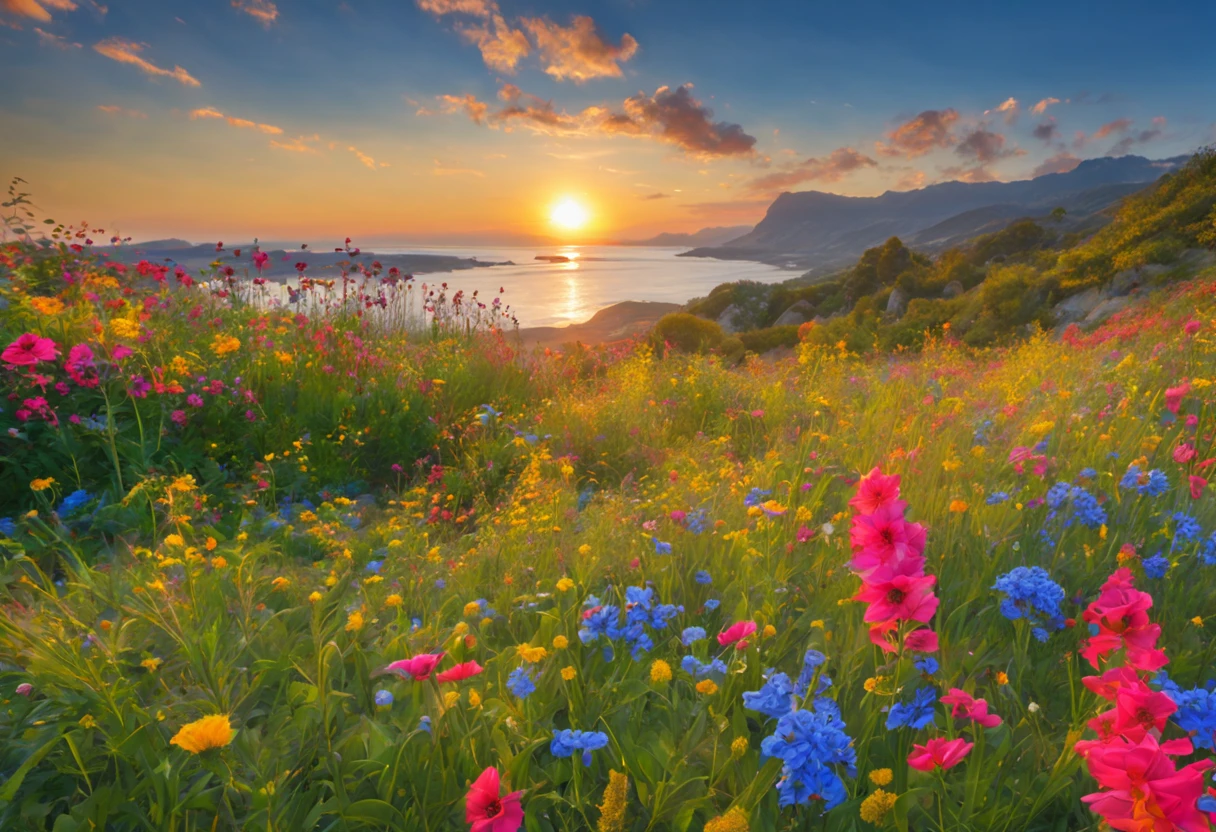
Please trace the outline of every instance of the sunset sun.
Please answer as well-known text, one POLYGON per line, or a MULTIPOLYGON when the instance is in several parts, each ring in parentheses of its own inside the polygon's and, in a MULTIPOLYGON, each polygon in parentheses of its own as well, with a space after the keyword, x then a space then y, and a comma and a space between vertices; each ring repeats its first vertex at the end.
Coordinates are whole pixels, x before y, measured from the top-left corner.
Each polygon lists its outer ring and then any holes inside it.
POLYGON ((584 226, 589 218, 589 211, 582 205, 571 198, 564 198, 553 207, 550 213, 550 223, 567 230, 576 230, 584 226))

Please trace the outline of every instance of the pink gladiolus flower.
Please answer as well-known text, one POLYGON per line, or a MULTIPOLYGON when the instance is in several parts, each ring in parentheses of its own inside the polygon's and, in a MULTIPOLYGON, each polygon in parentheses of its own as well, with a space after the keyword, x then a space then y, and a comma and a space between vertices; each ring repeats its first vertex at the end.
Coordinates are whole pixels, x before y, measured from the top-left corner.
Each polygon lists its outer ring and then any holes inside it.
POLYGON ((119 343, 112 351, 111 356, 114 361, 120 361, 133 354, 133 350, 126 346, 119 343))
POLYGON ((923 628, 910 633, 905 637, 904 648, 912 652, 927 653, 936 652, 939 648, 938 634, 933 629, 923 628))
MULTIPOLYGON (((891 619, 926 622, 931 619, 939 604, 939 600, 934 593, 935 576, 929 575, 918 576, 896 575, 887 579, 864 583, 853 599, 871 604, 863 617, 866 622, 885 621, 891 619)), ((886 571, 880 568, 879 573, 886 571)))
POLYGON ((470 825, 470 832, 516 832, 523 823, 524 815, 520 802, 521 790, 500 798, 500 777, 496 768, 487 767, 471 786, 466 797, 466 820, 470 825))
POLYGON ((392 673, 403 678, 409 677, 416 681, 422 681, 429 677, 445 654, 441 652, 434 654, 423 654, 407 659, 396 661, 384 667, 380 673, 392 673))
MULTIPOLYGON (((855 516, 850 531, 850 541, 855 552, 851 565, 853 570, 864 576, 880 566, 897 564, 907 558, 920 558, 925 546, 925 530, 919 523, 909 523, 903 518, 904 504, 896 501, 879 508, 871 514, 855 516)), ((900 569, 906 574, 916 569, 900 569)))
POLYGON ((1202 476, 1191 475, 1188 480, 1191 499, 1196 500, 1200 498, 1209 481, 1202 476))
POLYGON ((916 744, 908 759, 909 766, 920 771, 927 772, 939 767, 944 770, 952 768, 964 759, 969 753, 973 747, 973 743, 967 742, 961 738, 953 740, 947 740, 943 738, 934 738, 927 741, 924 745, 916 744))
POLYGON ((1184 464, 1194 459, 1197 455, 1195 448, 1189 443, 1182 443, 1175 447, 1173 454, 1174 461, 1180 464, 1184 464))
POLYGON ((1195 806, 1204 789, 1203 773, 1213 765, 1211 760, 1199 761, 1178 769, 1154 736, 1147 734, 1136 744, 1120 741, 1107 745, 1090 745, 1085 755, 1090 774, 1106 790, 1081 797, 1091 810, 1100 815, 1115 829, 1199 832, 1208 828, 1208 818, 1195 806))
POLYGON ((19 337, 0 353, 0 360, 11 366, 32 366, 43 361, 53 361, 59 354, 53 339, 41 337, 33 333, 25 333, 19 337))
POLYGON ((1127 667, 1116 667, 1108 670, 1100 676, 1088 676, 1082 678, 1083 684, 1092 692, 1109 701, 1114 702, 1120 690, 1130 687, 1134 688, 1143 684, 1141 677, 1134 669, 1127 667))
POLYGON ((1139 679, 1138 684, 1121 687, 1116 694, 1115 707, 1090 720, 1088 727, 1099 735, 1100 742, 1118 738, 1135 743, 1152 731, 1158 739, 1168 719, 1177 709, 1177 705, 1164 693, 1154 691, 1139 679))
POLYGON ((880 508, 898 501, 900 490, 900 475, 883 475, 879 468, 875 467, 864 477, 858 482, 857 493, 848 503, 858 514, 872 514, 880 508))
POLYGON ((1168 662, 1163 651, 1155 647, 1161 626, 1150 622, 1147 611, 1152 605, 1152 596, 1133 588, 1133 576, 1128 568, 1120 568, 1102 586, 1101 594, 1084 612, 1082 617, 1085 622, 1097 626, 1098 633, 1090 637, 1080 653, 1095 667, 1099 667, 1099 660, 1121 648, 1127 651, 1127 665, 1140 670, 1149 671, 1158 669, 1168 662))
POLYGON ((1002 720, 998 715, 988 713, 988 703, 983 699, 977 699, 959 688, 952 688, 947 695, 942 696, 940 700, 943 704, 952 705, 952 717, 957 718, 969 718, 987 729, 1001 724, 1002 720))
POLYGON ((1190 383, 1185 381, 1176 387, 1166 389, 1164 396, 1166 408, 1172 413, 1177 414, 1180 408, 1181 402, 1183 398, 1190 390, 1190 383))
POLYGON ((442 683, 453 681, 462 681, 482 673, 483 669, 476 661, 469 661, 457 665, 436 675, 436 681, 442 683))
POLYGON ((898 629, 898 622, 894 619, 872 625, 869 630, 869 637, 872 643, 881 648, 884 653, 898 652, 898 648, 893 639, 888 637, 898 629))
POLYGON ((749 620, 734 623, 728 628, 718 634, 717 639, 721 646, 725 646, 737 643, 738 649, 744 649, 746 646, 746 641, 741 641, 756 632, 757 626, 755 622, 749 620))
POLYGON ((1198 332, 1201 327, 1201 322, 1197 320, 1190 320, 1184 325, 1184 330, 1187 335, 1193 335, 1198 332))

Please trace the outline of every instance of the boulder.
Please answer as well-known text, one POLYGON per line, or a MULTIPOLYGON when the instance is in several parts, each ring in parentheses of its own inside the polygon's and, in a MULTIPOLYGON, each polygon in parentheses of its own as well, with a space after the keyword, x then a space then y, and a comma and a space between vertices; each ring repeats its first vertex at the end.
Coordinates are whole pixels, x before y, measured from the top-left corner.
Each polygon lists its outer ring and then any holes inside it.
POLYGON ((944 288, 942 292, 942 297, 946 299, 951 299, 960 296, 965 292, 965 288, 960 281, 955 280, 948 283, 944 288))
POLYGON ((1129 297, 1111 297, 1103 300, 1088 313, 1084 320, 1087 325, 1100 323, 1128 306, 1130 302, 1129 297))
POLYGON ((1070 297, 1056 304, 1053 311, 1057 324, 1065 324, 1083 321, 1102 301, 1101 291, 1095 287, 1070 297))
POLYGON ((722 312, 716 321, 725 334, 733 334, 739 332, 741 327, 737 320, 741 311, 737 305, 731 304, 722 312))
POLYGON ((774 321, 773 326, 799 325, 810 319, 814 311, 813 307, 807 300, 799 300, 793 304, 788 308, 774 321))
POLYGON ((909 300, 909 294, 901 288, 897 286, 892 291, 889 297, 886 309, 887 314, 893 315, 896 317, 900 317, 906 312, 909 300))

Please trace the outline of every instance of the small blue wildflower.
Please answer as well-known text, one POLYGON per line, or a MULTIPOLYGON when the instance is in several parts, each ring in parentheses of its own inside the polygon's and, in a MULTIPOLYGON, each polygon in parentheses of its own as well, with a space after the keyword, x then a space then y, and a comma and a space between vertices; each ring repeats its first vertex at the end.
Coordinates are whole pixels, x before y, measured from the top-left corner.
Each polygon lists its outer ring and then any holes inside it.
POLYGON ((446 588, 446 581, 441 578, 435 580, 434 587, 441 590, 446 588))
POLYGON ((758 691, 747 691, 742 694, 744 707, 749 710, 758 712, 772 718, 780 718, 794 709, 795 701, 793 686, 788 676, 784 673, 776 673, 770 677, 758 691))
POLYGON ((418 729, 427 732, 428 734, 432 733, 432 722, 430 716, 422 716, 420 719, 418 729))
POLYGON ((719 606, 721 602, 717 599, 709 599, 704 602, 704 607, 706 611, 712 611, 716 610, 719 606))
POLYGON ((707 509, 701 508, 689 513, 685 519, 685 527, 695 534, 700 534, 706 531, 709 525, 707 509))
POLYGON ((912 701, 908 703, 899 702, 891 706, 886 723, 887 730, 893 730, 903 727, 911 727, 917 730, 923 729, 934 722, 937 699, 937 691, 931 687, 923 687, 916 690, 912 701))
POLYGON ((1159 553, 1152 557, 1144 560, 1142 563, 1146 576, 1150 578, 1157 579, 1163 578, 1171 566, 1170 560, 1159 553))
POLYGON ((658 538, 653 538, 653 541, 656 554, 661 555, 667 555, 672 553, 672 543, 660 541, 658 538))
POLYGON ((773 733, 762 741, 761 752, 764 757, 774 757, 781 760, 783 764, 777 787, 780 806, 803 804, 817 797, 824 801, 826 811, 847 800, 847 791, 839 774, 833 766, 843 766, 850 777, 856 777, 856 752, 835 703, 825 698, 815 701, 813 708, 791 711, 780 718, 773 733))
POLYGON ((704 585, 708 585, 712 583, 712 577, 708 571, 700 570, 695 573, 694 579, 697 584, 704 585))
POLYGON ((753 507, 758 506, 765 501, 764 498, 769 496, 772 492, 768 490, 761 489, 757 487, 753 487, 746 496, 744 500, 745 507, 753 507))
POLYGON ((521 667, 514 670, 508 677, 507 686, 512 694, 521 699, 525 699, 535 691, 536 687, 529 671, 521 667))
POLYGON ((923 673, 930 676, 935 675, 940 668, 937 660, 931 656, 927 656, 914 662, 914 666, 923 673))
POLYGON ((367 563, 365 567, 366 571, 376 574, 378 574, 383 564, 383 560, 372 560, 367 563))
POLYGON ((995 505, 1003 503, 1010 499, 1010 495, 1008 493, 1000 491, 990 494, 985 501, 987 505, 995 505))
POLYGON ((992 588, 1006 595, 1000 605, 1001 613, 1010 620, 1027 619, 1037 631, 1033 633, 1038 640, 1046 640, 1048 629, 1058 630, 1064 627, 1064 618, 1059 605, 1065 598, 1065 590, 1052 580, 1047 572, 1040 567, 1022 567, 1014 569, 998 578, 992 588))
POLYGON ((15 536, 16 532, 16 525, 13 519, 5 517, 6 518, 0 518, 0 535, 11 538, 15 536))
POLYGON ((394 696, 390 691, 381 689, 377 691, 374 696, 375 704, 379 707, 390 707, 394 701, 394 696))
POLYGON ((681 638, 682 643, 686 646, 690 646, 695 642, 706 639, 707 636, 705 628, 695 626, 691 626, 686 628, 682 631, 681 638))
POLYGON ((1176 523, 1174 541, 1175 543, 1195 540, 1198 539, 1202 532, 1202 528, 1195 518, 1183 512, 1177 512, 1171 516, 1176 523))
POLYGON ((589 764, 591 751, 601 749, 607 746, 609 742, 607 734, 600 732, 589 732, 567 729, 555 730, 550 746, 550 750, 553 755, 559 757, 571 757, 577 751, 583 752, 582 759, 585 764, 589 764))
POLYGON ((92 498, 90 494, 84 489, 78 489, 65 497, 61 503, 58 512, 61 517, 65 517, 70 515, 88 503, 92 498))

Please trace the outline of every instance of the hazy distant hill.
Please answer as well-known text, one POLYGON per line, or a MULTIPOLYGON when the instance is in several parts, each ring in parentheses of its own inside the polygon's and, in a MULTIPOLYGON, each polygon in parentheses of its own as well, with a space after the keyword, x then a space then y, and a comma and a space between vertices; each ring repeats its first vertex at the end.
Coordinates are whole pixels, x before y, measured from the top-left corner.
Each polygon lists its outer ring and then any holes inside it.
POLYGON ((1018 217, 1044 214, 1063 206, 1072 221, 1096 213, 1180 166, 1188 156, 1156 161, 1137 156, 1086 160, 1071 172, 1018 181, 978 183, 947 182, 908 192, 887 192, 877 197, 849 197, 815 191, 781 194, 768 209, 765 218, 750 232, 713 247, 696 248, 685 255, 753 260, 824 270, 852 263, 866 250, 895 235, 926 250, 935 250, 993 230, 1018 217))
POLYGON ((621 241, 621 245, 637 246, 672 247, 703 246, 717 246, 749 233, 753 230, 753 226, 732 226, 730 227, 715 227, 705 228, 693 233, 673 233, 665 232, 644 240, 631 240, 621 241))

